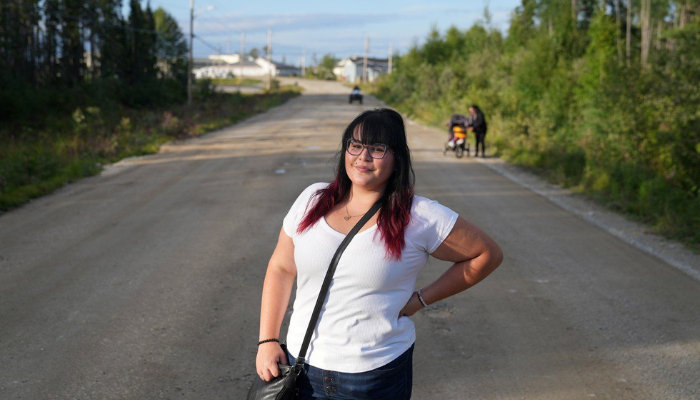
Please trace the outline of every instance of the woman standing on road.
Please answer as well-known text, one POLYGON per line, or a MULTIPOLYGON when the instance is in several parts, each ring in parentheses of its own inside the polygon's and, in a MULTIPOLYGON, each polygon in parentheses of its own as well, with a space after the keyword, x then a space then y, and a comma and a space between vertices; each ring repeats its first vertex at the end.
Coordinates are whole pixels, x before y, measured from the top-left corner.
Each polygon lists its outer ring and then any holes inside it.
POLYGON ((475 157, 478 157, 479 149, 481 144, 482 157, 485 157, 485 137, 487 130, 487 125, 484 114, 477 105, 472 105, 469 109, 471 120, 471 127, 468 129, 471 130, 475 133, 476 139, 476 148, 475 157))
POLYGON ((375 109, 361 114, 345 129, 334 182, 313 184, 301 193, 284 220, 276 248, 269 262, 263 289, 258 353, 255 366, 261 378, 268 381, 279 374, 277 363, 293 363, 298 353, 329 262, 340 243, 361 217, 379 200, 382 206, 352 240, 341 257, 312 339, 303 372, 297 381, 301 399, 410 399, 412 384, 412 355, 415 338, 414 324, 409 317, 426 306, 468 289, 486 277, 502 262, 501 249, 487 234, 435 201, 413 194, 414 176, 402 117, 391 109, 375 109), (454 263, 446 272, 430 285, 414 291, 418 273, 425 265, 429 255, 454 263), (296 297, 287 337, 290 361, 277 341, 296 277, 297 281, 296 297))

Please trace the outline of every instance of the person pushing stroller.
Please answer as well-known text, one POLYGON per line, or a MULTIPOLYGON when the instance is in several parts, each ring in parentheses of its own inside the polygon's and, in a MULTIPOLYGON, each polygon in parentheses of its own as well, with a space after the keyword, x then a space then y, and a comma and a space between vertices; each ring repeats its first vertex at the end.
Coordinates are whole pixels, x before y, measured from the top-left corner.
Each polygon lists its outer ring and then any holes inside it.
POLYGON ((476 141, 475 146, 475 157, 478 157, 479 147, 481 147, 482 157, 485 157, 485 137, 488 129, 485 116, 481 110, 477 105, 473 105, 469 108, 468 131, 474 132, 476 141))

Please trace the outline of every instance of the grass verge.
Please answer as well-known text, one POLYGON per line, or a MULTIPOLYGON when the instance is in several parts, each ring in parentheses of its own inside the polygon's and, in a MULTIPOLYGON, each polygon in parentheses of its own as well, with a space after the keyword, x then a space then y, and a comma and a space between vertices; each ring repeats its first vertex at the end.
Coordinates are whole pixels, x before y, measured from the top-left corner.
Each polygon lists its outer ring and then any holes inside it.
POLYGON ((99 173, 104 164, 112 163, 126 157, 157 153, 162 143, 194 137, 231 125, 276 106, 300 94, 300 87, 286 86, 277 90, 261 94, 219 93, 210 92, 199 98, 191 108, 183 105, 159 109, 138 110, 115 106, 103 107, 95 106, 76 109, 71 115, 45 124, 51 127, 37 131, 30 128, 0 128, 0 211, 5 211, 18 207, 32 199, 49 193, 70 182, 99 173))

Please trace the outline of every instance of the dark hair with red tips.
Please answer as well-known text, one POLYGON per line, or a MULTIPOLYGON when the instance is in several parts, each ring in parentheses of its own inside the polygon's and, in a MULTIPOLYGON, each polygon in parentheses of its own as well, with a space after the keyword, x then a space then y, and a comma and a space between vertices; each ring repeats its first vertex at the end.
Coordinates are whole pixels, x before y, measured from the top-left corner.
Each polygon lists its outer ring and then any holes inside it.
POLYGON ((341 142, 341 148, 337 154, 336 178, 324 189, 319 190, 312 198, 317 198, 315 205, 310 208, 298 227, 298 232, 301 233, 315 224, 349 195, 352 183, 347 174, 345 167, 345 155, 348 139, 352 138, 355 132, 359 131, 359 138, 363 144, 386 144, 393 151, 395 158, 395 169, 388 181, 381 200, 381 207, 378 217, 378 230, 384 243, 387 254, 390 258, 400 259, 405 244, 404 233, 410 222, 410 212, 413 200, 415 175, 412 166, 403 119, 399 113, 390 109, 383 108, 363 112, 348 125, 343 134, 341 142))

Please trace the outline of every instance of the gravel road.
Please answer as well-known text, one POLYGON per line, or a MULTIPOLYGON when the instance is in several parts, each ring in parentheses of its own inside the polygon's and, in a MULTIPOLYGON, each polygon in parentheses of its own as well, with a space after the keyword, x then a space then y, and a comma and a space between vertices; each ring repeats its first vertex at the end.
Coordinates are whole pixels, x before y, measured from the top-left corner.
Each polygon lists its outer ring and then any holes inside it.
MULTIPOLYGON (((158 155, 124 160, 107 168, 102 175, 82 180, 0 217, 0 399, 243 399, 254 374, 260 295, 265 269, 285 213, 301 190, 313 182, 329 181, 342 128, 361 111, 381 104, 369 96, 363 105, 347 104, 348 88, 333 82, 299 82, 308 89, 303 96, 244 122, 197 139, 166 145, 158 155)), ((473 289, 428 308, 414 317, 418 331, 415 359, 414 399, 700 399, 700 283, 665 263, 629 245, 471 159, 441 155, 442 134, 411 122, 407 126, 415 162, 418 194, 438 200, 490 233, 504 249, 505 262, 491 277, 473 289)), ((425 285, 446 269, 448 265, 431 259, 418 282, 425 285)))

